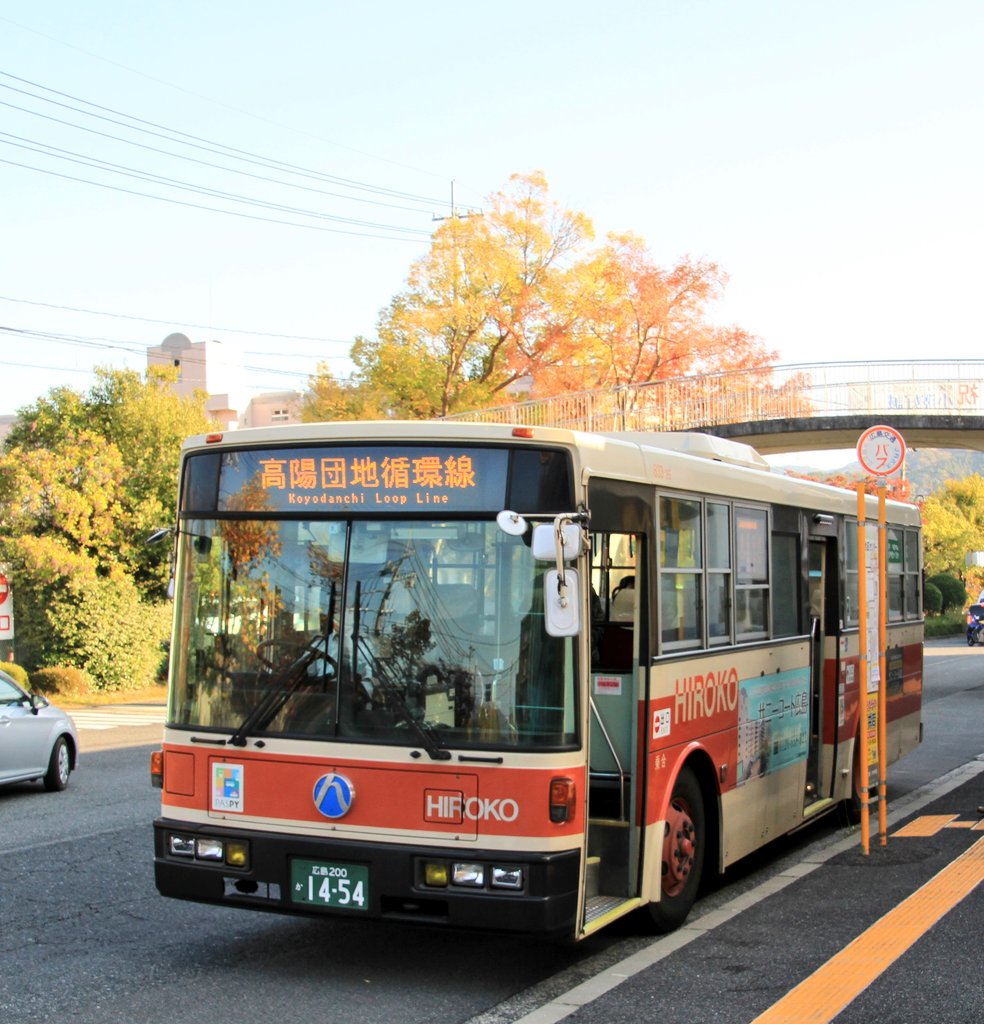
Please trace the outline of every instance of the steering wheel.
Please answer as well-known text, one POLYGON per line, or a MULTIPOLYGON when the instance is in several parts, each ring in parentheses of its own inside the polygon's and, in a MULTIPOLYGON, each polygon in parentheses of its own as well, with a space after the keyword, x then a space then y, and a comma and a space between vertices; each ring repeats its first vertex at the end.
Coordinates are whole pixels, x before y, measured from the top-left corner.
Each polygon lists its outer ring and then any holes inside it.
POLYGON ((330 667, 330 675, 338 676, 337 661, 324 651, 318 651, 314 644, 323 643, 323 637, 319 636, 305 643, 287 639, 269 639, 258 643, 255 653, 257 658, 267 671, 271 673, 303 656, 307 652, 316 652, 311 659, 312 665, 322 661, 330 667), (278 649, 282 652, 279 656, 272 653, 278 649))

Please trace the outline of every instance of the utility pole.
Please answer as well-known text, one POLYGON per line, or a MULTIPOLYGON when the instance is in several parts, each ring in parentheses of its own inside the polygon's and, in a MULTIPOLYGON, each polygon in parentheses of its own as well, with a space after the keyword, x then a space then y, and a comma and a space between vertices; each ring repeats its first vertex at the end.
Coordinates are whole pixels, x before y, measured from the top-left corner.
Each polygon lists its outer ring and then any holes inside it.
POLYGON ((463 213, 459 212, 455 206, 454 193, 454 188, 455 182, 453 178, 450 183, 450 194, 451 198, 450 205, 451 212, 449 216, 432 215, 432 221, 442 221, 450 219, 458 220, 475 216, 483 217, 483 211, 480 210, 470 209, 463 213))

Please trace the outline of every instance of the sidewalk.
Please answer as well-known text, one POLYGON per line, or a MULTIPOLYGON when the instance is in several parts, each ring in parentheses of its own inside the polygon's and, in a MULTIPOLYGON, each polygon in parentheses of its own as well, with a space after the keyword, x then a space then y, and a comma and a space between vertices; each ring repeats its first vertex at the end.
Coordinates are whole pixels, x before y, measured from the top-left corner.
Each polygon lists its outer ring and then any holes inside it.
MULTIPOLYGON (((984 804, 984 755, 936 782, 899 800, 890 808, 888 845, 882 848, 874 837, 869 857, 862 854, 857 833, 827 843, 752 890, 695 915, 684 928, 653 943, 599 975, 519 1019, 516 1024, 551 1024, 565 1018, 573 1024, 634 1024, 645 1019, 713 1021, 717 1024, 772 1024, 833 1019, 826 1016, 804 1016, 802 1005, 768 1010, 808 978, 965 853, 970 859, 970 890, 932 929, 922 933, 930 912, 917 902, 910 943, 863 987, 874 953, 856 946, 837 961, 831 976, 817 975, 823 991, 838 985, 846 994, 847 1006, 836 1014, 837 1024, 869 1024, 873 1020, 943 1024, 972 1024, 984 1018, 984 994, 980 979, 980 922, 984 917, 984 889, 974 880, 984 876, 984 823, 976 808, 984 804), (862 988, 852 995, 855 980, 862 988)), ((898 937, 900 926, 890 919, 884 931, 869 932, 883 947, 886 933, 898 937)), ((812 1013, 821 1010, 811 994, 812 1013)), ((927 895, 937 906, 939 895, 927 895)))

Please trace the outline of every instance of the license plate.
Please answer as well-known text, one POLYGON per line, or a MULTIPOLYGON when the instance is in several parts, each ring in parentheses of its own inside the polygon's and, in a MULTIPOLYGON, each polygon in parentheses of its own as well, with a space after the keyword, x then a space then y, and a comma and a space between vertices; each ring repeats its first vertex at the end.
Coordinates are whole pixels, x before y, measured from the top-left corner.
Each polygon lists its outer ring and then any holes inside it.
POLYGON ((367 866, 361 865, 294 859, 291 865, 291 899, 294 903, 355 910, 367 910, 369 903, 369 870, 367 866))

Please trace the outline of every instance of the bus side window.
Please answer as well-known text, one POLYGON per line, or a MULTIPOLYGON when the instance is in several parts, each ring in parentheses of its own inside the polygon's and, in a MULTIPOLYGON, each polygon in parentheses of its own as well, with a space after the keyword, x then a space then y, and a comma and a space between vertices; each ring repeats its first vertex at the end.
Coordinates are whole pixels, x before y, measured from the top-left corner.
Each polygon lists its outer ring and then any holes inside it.
POLYGON ((592 576, 592 668, 616 672, 630 672, 632 664, 636 592, 635 587, 638 538, 635 534, 596 534, 592 576))

